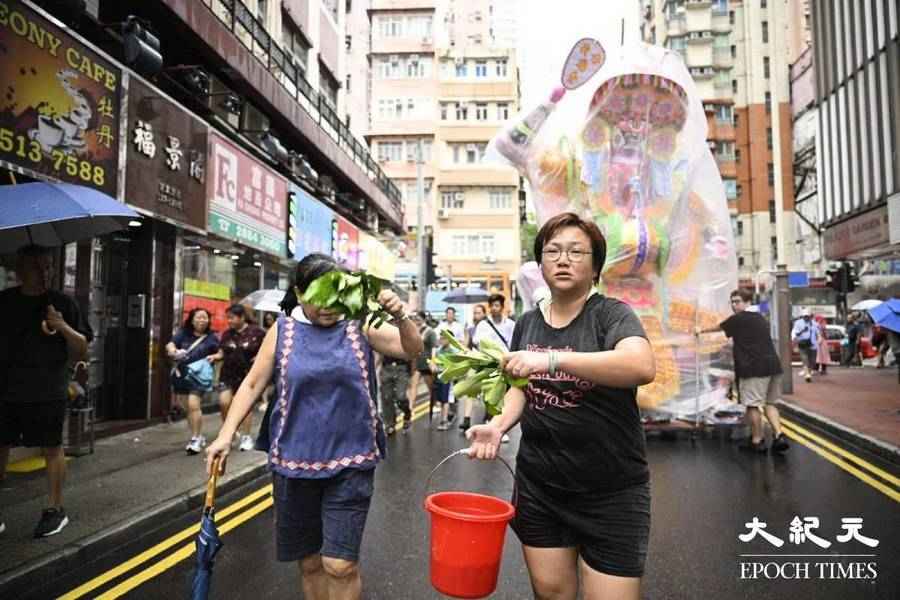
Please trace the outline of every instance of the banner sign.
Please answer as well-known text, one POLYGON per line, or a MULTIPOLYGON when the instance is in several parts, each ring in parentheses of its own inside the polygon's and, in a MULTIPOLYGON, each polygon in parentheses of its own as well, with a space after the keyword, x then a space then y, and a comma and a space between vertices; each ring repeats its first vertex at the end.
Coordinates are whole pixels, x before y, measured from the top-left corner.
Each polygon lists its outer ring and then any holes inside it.
POLYGON ((291 230, 289 234, 289 243, 293 241, 293 247, 288 248, 294 259, 298 261, 309 254, 316 253, 331 254, 332 246, 332 234, 333 221, 335 217, 333 211, 317 200, 300 187, 290 182, 290 189, 291 199, 294 203, 294 209, 288 226, 291 230))
POLYGON ((19 1, 0 1, 0 159, 17 166, 67 182, 94 187, 114 197, 117 192, 121 71, 114 65, 19 1))
POLYGON ((209 172, 207 176, 207 195, 209 199, 208 231, 282 258, 286 255, 286 223, 287 181, 242 150, 216 133, 209 131, 209 172))
POLYGON ((359 232, 358 228, 336 214, 333 223, 333 236, 332 253, 334 257, 338 262, 351 269, 358 269, 358 254, 359 232))

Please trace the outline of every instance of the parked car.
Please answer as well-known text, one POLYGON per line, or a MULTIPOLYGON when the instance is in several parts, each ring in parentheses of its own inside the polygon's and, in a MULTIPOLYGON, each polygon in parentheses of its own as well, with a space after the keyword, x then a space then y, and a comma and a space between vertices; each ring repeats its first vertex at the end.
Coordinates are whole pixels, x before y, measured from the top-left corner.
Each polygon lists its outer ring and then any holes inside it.
MULTIPOLYGON (((842 358, 842 341, 847 338, 846 328, 840 325, 828 324, 826 327, 826 337, 830 355, 832 362, 839 364, 842 358)), ((868 359, 877 356, 877 352, 871 342, 870 338, 864 336, 859 339, 859 346, 864 359, 868 359)), ((801 360, 797 344, 795 341, 792 346, 792 362, 798 362, 801 360)))

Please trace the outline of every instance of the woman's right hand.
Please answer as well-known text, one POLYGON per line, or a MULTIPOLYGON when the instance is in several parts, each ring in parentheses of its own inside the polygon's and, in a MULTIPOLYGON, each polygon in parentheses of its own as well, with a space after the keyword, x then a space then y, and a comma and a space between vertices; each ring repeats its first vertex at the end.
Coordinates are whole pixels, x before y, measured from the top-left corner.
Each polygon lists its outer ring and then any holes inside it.
POLYGON ((500 445, 503 432, 498 426, 489 423, 487 424, 473 426, 466 431, 466 437, 471 443, 468 454, 468 458, 476 458, 482 460, 492 460, 496 458, 498 449, 500 445))
POLYGON ((206 448, 206 471, 208 476, 212 476, 212 463, 217 456, 219 460, 219 475, 224 474, 226 462, 231 448, 231 436, 225 438, 220 435, 206 448))

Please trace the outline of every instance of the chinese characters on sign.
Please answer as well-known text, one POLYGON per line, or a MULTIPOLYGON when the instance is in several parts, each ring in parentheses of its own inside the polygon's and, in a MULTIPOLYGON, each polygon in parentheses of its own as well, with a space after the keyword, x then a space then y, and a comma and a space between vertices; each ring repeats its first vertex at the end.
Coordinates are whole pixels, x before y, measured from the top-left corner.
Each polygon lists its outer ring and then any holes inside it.
MULTIPOLYGON (((874 580, 878 578, 877 563, 873 560, 858 560, 864 558, 873 559, 875 554, 835 554, 832 541, 820 536, 816 532, 820 526, 819 518, 794 516, 787 527, 789 548, 811 543, 824 550, 831 549, 829 554, 749 554, 740 556, 754 559, 740 562, 740 579, 809 579, 816 576, 821 579, 874 580), (813 561, 793 561, 789 559, 803 557, 821 559, 813 561), (778 560, 758 560, 763 558, 772 558, 778 560)), ((841 522, 842 533, 835 536, 835 541, 840 544, 859 543, 871 550, 879 546, 879 540, 862 534, 863 517, 842 517, 841 522)), ((776 548, 785 548, 785 541, 768 530, 768 525, 755 516, 750 522, 745 523, 746 532, 738 535, 738 541, 748 544, 758 537, 776 548)))
POLYGON ((200 230, 206 230, 207 206, 204 174, 207 149, 207 125, 184 110, 138 76, 129 73, 128 86, 129 143, 127 149, 125 199, 128 203, 200 230))
POLYGON ((68 182, 94 187, 116 197, 119 144, 120 70, 92 50, 40 16, 21 2, 14 0, 0 4, 0 45, 6 58, 0 62, 0 79, 4 86, 4 94, 0 100, 0 160, 28 170, 68 182))
POLYGON ((254 159, 247 153, 217 134, 209 132, 210 171, 207 181, 209 203, 209 231, 278 256, 286 256, 286 223, 287 181, 254 159))

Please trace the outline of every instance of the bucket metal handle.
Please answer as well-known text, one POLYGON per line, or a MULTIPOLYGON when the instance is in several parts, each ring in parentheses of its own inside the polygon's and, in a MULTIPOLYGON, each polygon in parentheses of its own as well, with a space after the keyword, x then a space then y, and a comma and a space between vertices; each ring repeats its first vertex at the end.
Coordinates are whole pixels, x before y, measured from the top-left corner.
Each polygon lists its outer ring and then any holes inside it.
MULTIPOLYGON (((459 456, 469 456, 471 448, 464 448, 450 454, 437 464, 428 476, 425 489, 426 493, 426 498, 430 495, 431 485, 433 477, 437 470, 447 462, 452 459, 459 456)), ((498 454, 495 456, 495 460, 499 460, 507 468, 515 483, 515 473, 507 461, 498 454)), ((512 502, 513 507, 517 505, 517 499, 518 491, 514 484, 512 502)))

